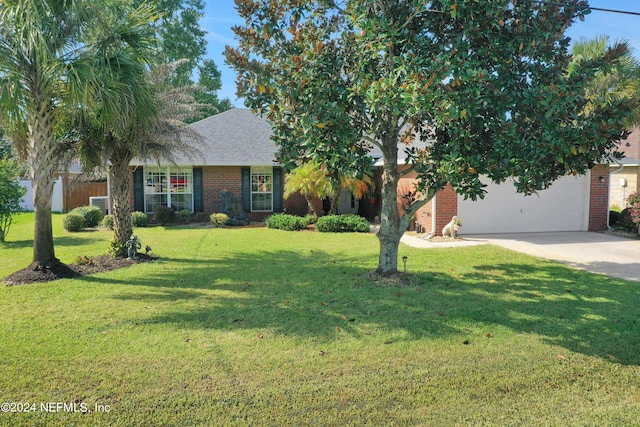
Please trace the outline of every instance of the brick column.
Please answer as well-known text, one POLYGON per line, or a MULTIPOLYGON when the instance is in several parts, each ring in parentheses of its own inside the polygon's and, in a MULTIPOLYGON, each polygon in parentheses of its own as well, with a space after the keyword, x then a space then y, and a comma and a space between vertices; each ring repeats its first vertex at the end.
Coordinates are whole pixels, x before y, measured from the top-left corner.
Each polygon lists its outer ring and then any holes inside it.
POLYGON ((600 231, 608 229, 609 182, 610 178, 608 165, 600 164, 595 166, 591 169, 590 182, 589 211, 589 220, 588 231, 600 231))
POLYGON ((458 195, 448 183, 445 188, 436 194, 436 205, 435 209, 436 213, 436 235, 440 236, 444 226, 450 222, 453 216, 457 215, 457 207, 458 195))

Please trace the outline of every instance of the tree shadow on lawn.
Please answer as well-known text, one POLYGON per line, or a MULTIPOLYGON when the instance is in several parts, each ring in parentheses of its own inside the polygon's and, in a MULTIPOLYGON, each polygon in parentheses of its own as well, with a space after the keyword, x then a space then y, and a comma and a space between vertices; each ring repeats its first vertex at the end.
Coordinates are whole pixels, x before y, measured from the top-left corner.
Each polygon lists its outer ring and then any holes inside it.
POLYGON ((30 247, 33 247, 33 239, 29 240, 20 240, 16 241, 8 240, 4 242, 0 243, 0 248, 3 247, 9 249, 18 249, 30 247))
POLYGON ((226 330, 253 329, 270 331, 276 334, 329 339, 340 339, 336 331, 356 337, 371 335, 403 337, 397 340, 416 340, 460 335, 460 346, 471 328, 484 334, 492 325, 506 327, 518 333, 536 335, 551 345, 562 346, 572 351, 626 365, 640 365, 640 299, 636 284, 576 270, 551 262, 533 264, 505 263, 475 266, 465 272, 420 272, 409 276, 409 281, 398 286, 378 281, 371 275, 372 263, 352 255, 340 258, 318 250, 310 254, 284 250, 252 254, 236 253, 214 260, 164 259, 142 277, 131 280, 114 280, 87 276, 78 280, 147 287, 112 295, 116 299, 166 302, 175 301, 177 306, 137 322, 174 324, 182 328, 226 330))
POLYGON ((544 262, 542 266, 525 264, 505 263, 488 266, 475 266, 475 272, 465 276, 461 282, 465 295, 460 297, 467 308, 461 316, 471 321, 480 320, 501 324, 521 333, 540 335, 549 344, 564 347, 572 351, 626 365, 640 365, 640 284, 573 269, 551 262, 544 262))
MULTIPOLYGON (((102 238, 83 237, 67 236, 56 236, 54 239, 54 246, 76 246, 90 244, 101 241, 106 241, 102 238)), ((18 249, 30 247, 33 247, 33 239, 29 239, 25 240, 19 240, 15 241, 9 240, 0 244, 0 247, 5 247, 9 249, 18 249)), ((83 235, 89 236, 92 233, 87 233, 83 235)))

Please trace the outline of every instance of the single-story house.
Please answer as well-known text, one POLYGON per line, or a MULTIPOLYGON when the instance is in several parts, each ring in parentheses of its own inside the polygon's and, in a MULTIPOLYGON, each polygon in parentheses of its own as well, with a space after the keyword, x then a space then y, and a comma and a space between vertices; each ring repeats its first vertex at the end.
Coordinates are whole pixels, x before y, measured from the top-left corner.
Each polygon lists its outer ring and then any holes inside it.
POLYGON ((232 193, 252 221, 262 220, 271 213, 285 211, 302 215, 306 214, 307 205, 302 195, 283 200, 283 171, 275 160, 276 146, 270 138, 271 129, 268 123, 247 109, 232 109, 191 124, 192 128, 202 136, 202 141, 195 145, 202 154, 192 159, 178 155, 174 164, 168 163, 160 164, 135 160, 131 164, 131 206, 136 211, 152 213, 155 205, 171 206, 174 210, 188 209, 194 212, 216 213, 221 211, 221 191, 232 193))
MULTIPOLYGON (((177 210, 186 208, 196 212, 214 213, 221 210, 221 190, 233 192, 252 221, 261 220, 273 212, 286 212, 302 215, 307 214, 307 204, 300 194, 283 201, 283 171, 275 160, 276 146, 270 138, 271 130, 267 122, 247 109, 233 109, 190 125, 204 138, 201 146, 202 156, 196 159, 178 158, 175 165, 167 164, 159 165, 135 161, 131 163, 131 203, 132 209, 152 213, 155 205, 167 205, 177 210)), ((488 184, 486 198, 476 201, 466 200, 447 187, 417 213, 415 222, 424 233, 434 230, 437 235, 454 214, 463 220, 462 234, 487 233, 602 230, 607 229, 609 180, 609 165, 598 165, 585 175, 563 177, 538 195, 526 196, 516 193, 515 187, 508 182, 500 185, 488 184)), ((360 202, 347 195, 341 198, 342 211, 355 212, 372 219, 379 213, 379 196, 360 202)), ((404 194, 413 190, 415 176, 407 175, 400 180, 397 203, 402 204, 404 194)), ((380 169, 375 176, 379 183, 380 169)), ((403 164, 403 152, 398 163, 403 164)))

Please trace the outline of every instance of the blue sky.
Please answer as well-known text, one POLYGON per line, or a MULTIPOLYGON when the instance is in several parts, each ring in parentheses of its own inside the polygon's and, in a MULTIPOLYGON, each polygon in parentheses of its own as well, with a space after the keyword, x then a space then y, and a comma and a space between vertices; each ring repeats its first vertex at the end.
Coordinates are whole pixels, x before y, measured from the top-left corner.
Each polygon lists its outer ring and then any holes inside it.
MULTIPOLYGON (((202 27, 207 31, 207 43, 208 57, 213 59, 222 73, 222 88, 218 95, 222 98, 229 98, 236 107, 243 107, 242 102, 236 99, 235 90, 235 75, 231 68, 225 65, 223 53, 226 45, 237 45, 231 26, 243 24, 235 10, 233 0, 206 0, 205 15, 201 22, 202 27)), ((640 16, 628 15, 598 11, 594 11, 582 22, 578 21, 567 32, 570 37, 577 40, 584 37, 591 38, 600 34, 608 34, 612 40, 623 39, 628 40, 635 51, 636 56, 640 58, 640 16)), ((588 3, 593 7, 629 11, 640 13, 640 0, 592 0, 588 3)))

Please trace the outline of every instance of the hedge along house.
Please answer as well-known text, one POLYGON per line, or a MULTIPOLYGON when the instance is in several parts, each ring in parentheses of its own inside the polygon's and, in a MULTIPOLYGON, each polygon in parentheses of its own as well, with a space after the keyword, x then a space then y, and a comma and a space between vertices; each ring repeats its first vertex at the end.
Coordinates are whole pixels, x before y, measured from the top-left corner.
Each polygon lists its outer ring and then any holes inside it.
POLYGON ((231 192, 252 221, 261 221, 271 213, 284 211, 296 214, 306 214, 306 202, 302 196, 295 196, 283 201, 283 171, 275 160, 276 146, 270 138, 272 132, 268 122, 246 109, 232 109, 189 125, 203 137, 197 145, 202 154, 193 159, 177 155, 173 163, 152 163, 135 160, 130 163, 130 200, 133 210, 152 214, 155 206, 161 205, 171 207, 176 211, 187 209, 196 212, 215 213, 221 211, 221 191, 231 192))

